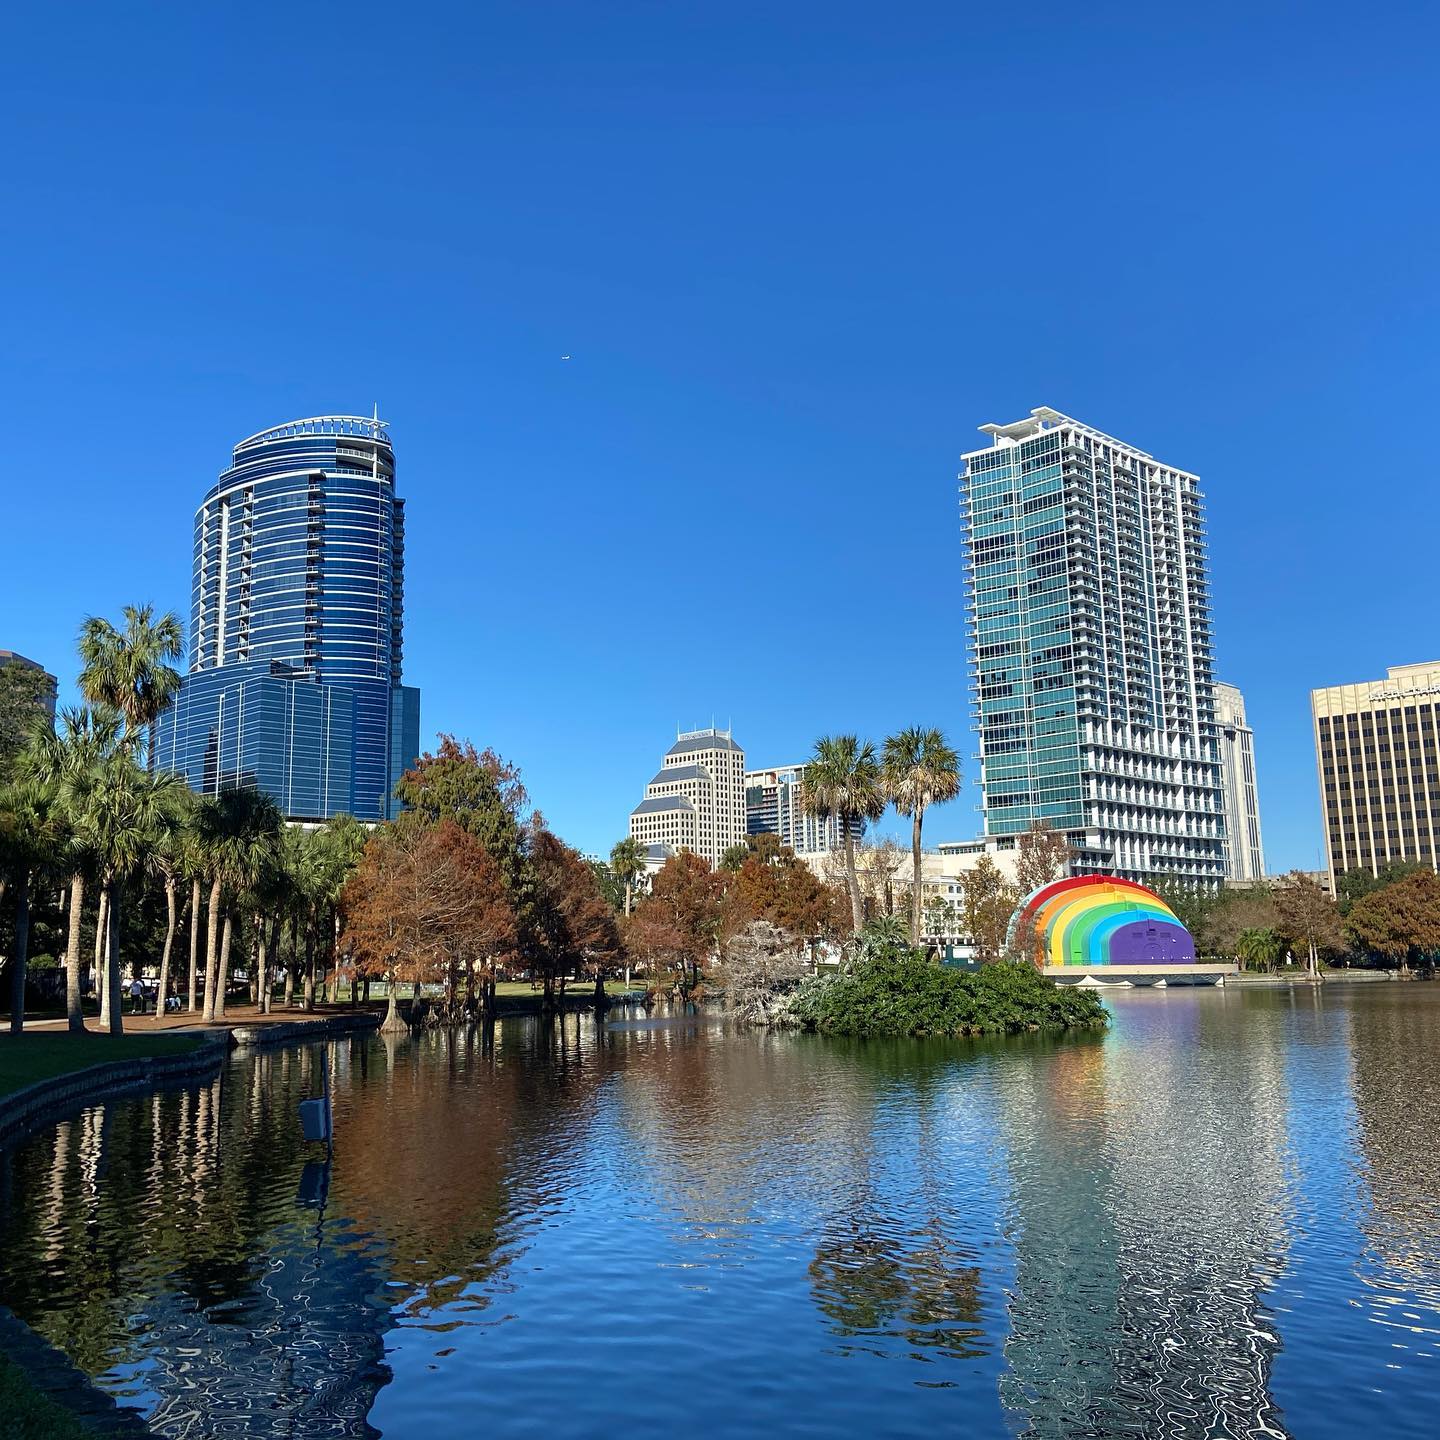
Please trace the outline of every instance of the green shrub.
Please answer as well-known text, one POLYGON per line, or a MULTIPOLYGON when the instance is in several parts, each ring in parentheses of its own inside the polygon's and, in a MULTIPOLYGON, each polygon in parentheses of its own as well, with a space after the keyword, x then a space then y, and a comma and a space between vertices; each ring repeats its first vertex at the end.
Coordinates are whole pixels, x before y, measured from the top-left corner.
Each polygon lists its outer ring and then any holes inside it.
POLYGON ((1089 991, 1058 985, 1024 964, 996 963, 971 974, 945 969, 905 946, 874 946, 844 974, 808 982, 792 997, 788 1013, 796 1023, 822 1032, 858 1036, 955 1036, 1103 1025, 1108 1016, 1096 996, 1089 991))

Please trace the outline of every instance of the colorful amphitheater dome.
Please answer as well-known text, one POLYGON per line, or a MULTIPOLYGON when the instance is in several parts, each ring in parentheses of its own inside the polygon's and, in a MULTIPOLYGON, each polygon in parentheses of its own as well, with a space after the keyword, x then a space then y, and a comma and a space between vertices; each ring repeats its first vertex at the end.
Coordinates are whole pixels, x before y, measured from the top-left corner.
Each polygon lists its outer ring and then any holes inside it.
POLYGON ((1091 875, 1053 881, 1030 894, 1017 909, 1010 923, 1010 944, 1023 929, 1033 934, 1037 967, 1188 964, 1196 961, 1193 938, 1171 909, 1154 892, 1135 882, 1111 876, 1091 875))

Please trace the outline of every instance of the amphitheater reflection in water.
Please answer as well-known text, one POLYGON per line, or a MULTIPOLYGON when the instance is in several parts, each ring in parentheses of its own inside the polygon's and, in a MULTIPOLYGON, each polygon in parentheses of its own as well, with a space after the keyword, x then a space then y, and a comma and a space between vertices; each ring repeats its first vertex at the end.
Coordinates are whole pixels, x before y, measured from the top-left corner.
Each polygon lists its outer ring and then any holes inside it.
POLYGON ((1439 985, 1333 986, 1321 992, 1168 991, 1116 996, 1110 1036, 965 1044, 859 1044, 729 1031, 713 1018, 505 1023, 496 1031, 357 1041, 237 1059, 213 1085, 95 1107, 29 1140, 0 1161, 0 1297, 166 1436, 588 1435, 616 1425, 632 1433, 779 1434, 1256 1436, 1429 1435, 1440 1323, 1439 985), (328 1166, 299 1139, 295 1103, 318 1088, 319 1065, 332 1066, 337 1146, 328 1166))

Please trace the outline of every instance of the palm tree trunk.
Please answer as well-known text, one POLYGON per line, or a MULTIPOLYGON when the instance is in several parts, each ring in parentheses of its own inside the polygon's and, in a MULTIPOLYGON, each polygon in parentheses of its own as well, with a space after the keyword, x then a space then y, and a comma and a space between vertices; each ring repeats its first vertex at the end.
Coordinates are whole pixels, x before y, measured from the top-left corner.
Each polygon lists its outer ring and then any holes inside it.
POLYGON ((913 869, 911 931, 911 945, 918 948, 920 942, 922 907, 922 842, 923 806, 917 803, 914 807, 912 825, 912 861, 913 869))
POLYGON ((84 874, 78 871, 70 880, 69 928, 66 957, 66 993, 68 1030, 72 1033, 81 1033, 85 1030, 81 1000, 81 966, 80 945, 84 892, 84 874))
POLYGON ((288 961, 284 961, 285 970, 283 1003, 287 1009, 293 1006, 299 956, 299 925, 298 912, 292 910, 290 917, 290 953, 288 961))
POLYGON ((10 1032, 20 1034, 23 1029, 25 990, 29 933, 29 905, 30 873, 28 868, 21 868, 16 891, 15 940, 11 973, 11 1001, 10 1032))
POLYGON ((329 949, 328 972, 334 975, 333 988, 333 1000, 338 1005, 340 992, 339 975, 339 942, 341 926, 338 904, 332 904, 330 934, 328 943, 329 949))
POLYGON ((262 1013, 269 1015, 273 1007, 273 991, 274 969, 280 957, 281 922, 278 914, 270 917, 266 949, 266 968, 262 988, 261 1003, 262 1013))
POLYGON ((627 878, 625 884, 625 890, 624 913, 628 919, 632 912, 633 888, 633 879, 627 878))
POLYGON ((103 884, 99 895, 94 942, 93 964, 95 975, 95 986, 99 1014, 103 1017, 106 1012, 106 982, 108 969, 106 951, 108 936, 109 886, 103 884))
POLYGON ((315 998, 314 928, 312 922, 307 918, 305 930, 305 951, 304 984, 301 1009, 307 1013, 313 1011, 315 998))
POLYGON ((228 907, 224 917, 223 932, 216 970, 214 1018, 221 1019, 225 1017, 225 994, 228 982, 229 960, 232 937, 232 917, 228 907))
POLYGON ((111 880, 107 918, 106 1014, 108 1031, 112 1035, 123 1034, 123 1004, 124 992, 121 980, 119 945, 119 915, 122 884, 118 876, 111 880))
POLYGON ((207 940, 203 1016, 204 1023, 208 1024, 214 1021, 216 1013, 215 1008, 218 937, 221 903, 221 877, 217 874, 212 882, 207 909, 207 940))
POLYGON ((189 915, 189 967, 187 1005, 187 1011, 193 1014, 196 1007, 197 989, 198 953, 199 927, 201 898, 201 882, 198 876, 193 879, 191 893, 189 915))
POLYGON ((157 987, 156 1008, 157 1017, 162 1017, 165 1013, 173 941, 177 926, 177 886, 174 878, 167 878, 165 885, 167 909, 167 931, 164 943, 157 987))
POLYGON ((264 959, 264 939, 262 931, 263 919, 259 912, 253 912, 252 917, 251 956, 250 971, 250 1003, 258 1008, 260 1004, 260 974, 264 959))
POLYGON ((853 929, 857 935, 863 927, 863 910, 855 863, 854 840, 848 816, 842 816, 841 821, 844 833, 844 858, 847 883, 852 909, 853 929))

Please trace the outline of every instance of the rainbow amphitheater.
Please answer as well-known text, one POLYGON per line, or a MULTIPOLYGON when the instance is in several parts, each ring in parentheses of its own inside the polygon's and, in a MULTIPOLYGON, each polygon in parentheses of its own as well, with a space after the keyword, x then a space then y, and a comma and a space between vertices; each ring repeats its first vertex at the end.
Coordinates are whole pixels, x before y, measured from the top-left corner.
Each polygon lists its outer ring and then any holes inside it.
POLYGON ((1033 946, 1033 961, 1044 974, 1061 982, 1168 985, 1172 983, 1217 984, 1237 971, 1233 964, 1198 964, 1193 937, 1173 911, 1156 893, 1133 881, 1111 876, 1087 875, 1054 881, 1027 895, 1011 918, 1007 946, 1033 946))

